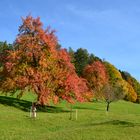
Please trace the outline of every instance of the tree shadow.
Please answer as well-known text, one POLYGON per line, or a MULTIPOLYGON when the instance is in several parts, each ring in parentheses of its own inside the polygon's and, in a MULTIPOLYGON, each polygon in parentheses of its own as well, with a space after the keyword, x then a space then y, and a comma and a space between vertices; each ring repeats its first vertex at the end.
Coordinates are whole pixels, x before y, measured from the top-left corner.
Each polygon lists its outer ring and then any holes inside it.
MULTIPOLYGON (((28 101, 15 98, 11 97, 4 96, 0 96, 0 104, 2 104, 6 106, 12 106, 18 109, 22 110, 26 112, 29 112, 32 104, 32 102, 28 101)), ((54 113, 58 113, 69 112, 69 110, 64 110, 64 109, 60 107, 50 106, 45 106, 37 105, 36 108, 37 108, 37 112, 41 112, 54 113)))
POLYGON ((89 124, 95 126, 102 125, 119 125, 125 127, 131 127, 140 126, 140 124, 136 123, 129 122, 127 121, 116 120, 113 120, 104 122, 94 123, 89 124))
POLYGON ((86 107, 78 106, 74 106, 73 109, 81 109, 94 110, 99 110, 99 109, 91 107, 86 107))
POLYGON ((55 113, 66 113, 71 111, 67 110, 66 110, 61 107, 49 106, 45 106, 37 105, 37 110, 40 112, 55 113))

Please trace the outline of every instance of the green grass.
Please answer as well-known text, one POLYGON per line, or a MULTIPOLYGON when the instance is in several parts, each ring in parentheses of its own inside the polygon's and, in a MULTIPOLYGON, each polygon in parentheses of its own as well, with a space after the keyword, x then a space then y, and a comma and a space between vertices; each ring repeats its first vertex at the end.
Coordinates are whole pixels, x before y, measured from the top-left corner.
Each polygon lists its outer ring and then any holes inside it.
POLYGON ((70 113, 69 104, 65 103, 64 102, 56 106, 45 107, 43 108, 38 108, 37 116, 36 120, 29 117, 29 110, 31 103, 31 98, 27 100, 27 96, 23 98, 26 100, 20 100, 13 98, 2 96, 0 96, 0 140, 140 140, 140 104, 135 104, 128 102, 122 101, 116 102, 111 104, 109 113, 106 113, 105 108, 106 104, 102 102, 90 103, 76 103, 73 107, 73 119, 69 120, 70 113), (76 108, 78 111, 78 120, 75 120, 75 112, 76 108))

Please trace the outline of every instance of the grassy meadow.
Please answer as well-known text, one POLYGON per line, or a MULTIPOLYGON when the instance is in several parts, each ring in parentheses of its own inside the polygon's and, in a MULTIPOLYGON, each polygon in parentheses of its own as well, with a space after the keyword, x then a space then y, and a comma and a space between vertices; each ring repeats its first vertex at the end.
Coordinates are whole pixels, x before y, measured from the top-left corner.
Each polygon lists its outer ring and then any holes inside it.
POLYGON ((15 98, 0 96, 0 140, 140 140, 140 105, 128 102, 123 101, 115 102, 111 104, 109 114, 105 110, 106 104, 103 102, 78 103, 73 105, 73 119, 71 120, 69 119, 70 115, 70 105, 64 102, 54 106, 43 107, 37 108, 37 118, 35 119, 29 117, 29 112, 32 98, 28 96, 24 96, 23 100, 19 100, 15 98), (77 119, 76 121, 75 116, 76 108, 78 113, 77 119))

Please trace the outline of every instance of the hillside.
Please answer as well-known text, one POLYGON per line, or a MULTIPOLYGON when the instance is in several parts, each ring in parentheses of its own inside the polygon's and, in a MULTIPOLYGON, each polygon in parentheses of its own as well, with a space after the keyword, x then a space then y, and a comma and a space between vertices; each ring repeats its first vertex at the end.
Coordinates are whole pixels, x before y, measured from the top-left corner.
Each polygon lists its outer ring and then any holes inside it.
POLYGON ((110 111, 108 114, 105 111, 105 102, 87 103, 78 103, 73 106, 73 120, 69 120, 69 105, 65 103, 58 104, 57 106, 52 106, 45 109, 41 111, 38 109, 37 113, 37 117, 35 120, 29 117, 29 109, 32 102, 25 100, 19 100, 3 96, 0 96, 0 109, 1 107, 0 116, 0 132, 1 140, 39 140, 37 139, 46 140, 83 140, 81 139, 88 140, 92 139, 99 140, 111 140, 113 139, 118 140, 122 139, 123 140, 139 140, 140 136, 139 132, 140 130, 140 111, 139 106, 140 105, 124 101, 115 102, 111 104, 110 111), (78 121, 75 120, 75 109, 79 110, 78 111, 78 121))

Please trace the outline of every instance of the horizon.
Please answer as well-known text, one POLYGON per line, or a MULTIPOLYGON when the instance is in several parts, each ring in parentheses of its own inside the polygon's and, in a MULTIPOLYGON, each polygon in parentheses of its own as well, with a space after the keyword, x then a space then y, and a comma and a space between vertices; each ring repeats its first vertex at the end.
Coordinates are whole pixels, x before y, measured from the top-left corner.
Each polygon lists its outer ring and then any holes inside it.
POLYGON ((62 0, 58 4, 57 0, 42 0, 41 2, 37 0, 28 2, 27 0, 21 1, 16 0, 10 1, 11 0, 1 1, 0 16, 1 20, 0 27, 1 32, 0 37, 0 41, 6 41, 9 43, 13 43, 18 33, 18 28, 22 22, 21 17, 25 17, 30 14, 34 17, 38 17, 39 16, 45 28, 50 25, 52 29, 55 29, 59 42, 63 47, 68 49, 70 47, 74 49, 82 48, 87 49, 89 53, 92 53, 97 56, 108 61, 120 70, 129 72, 133 76, 140 82, 140 67, 137 63, 140 58, 139 54, 140 48, 140 42, 139 38, 140 34, 139 30, 140 30, 139 24, 140 22, 139 16, 140 12, 140 1, 136 0, 132 2, 131 0, 127 1, 128 0, 120 0, 112 2, 111 0, 105 0, 93 1, 89 0, 73 1, 75 0, 70 1, 62 0))

